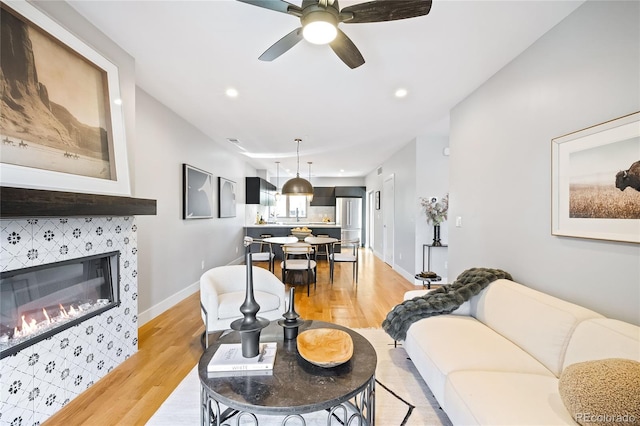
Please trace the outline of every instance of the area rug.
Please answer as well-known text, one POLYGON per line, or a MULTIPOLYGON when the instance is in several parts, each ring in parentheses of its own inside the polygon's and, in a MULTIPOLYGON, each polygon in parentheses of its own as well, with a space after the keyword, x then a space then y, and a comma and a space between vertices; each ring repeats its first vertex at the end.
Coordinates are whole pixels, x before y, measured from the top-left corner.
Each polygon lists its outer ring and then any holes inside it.
MULTIPOLYGON (((380 426, 401 426, 452 425, 444 412, 440 409, 436 400, 401 346, 394 347, 393 341, 382 329, 354 329, 372 343, 378 356, 376 375, 376 424, 380 426)), ((200 421, 200 389, 197 365, 179 385, 148 422, 147 425, 156 426, 197 425, 200 421)), ((327 425, 327 412, 304 414, 306 426, 327 425)), ((260 426, 281 425, 283 416, 264 416, 258 416, 260 426)), ((225 425, 236 425, 236 418, 225 421, 225 425)), ((292 419, 286 424, 297 425, 297 419, 292 419)), ((242 417, 240 424, 249 420, 249 417, 242 417)), ((339 426, 337 419, 331 423, 339 426)))

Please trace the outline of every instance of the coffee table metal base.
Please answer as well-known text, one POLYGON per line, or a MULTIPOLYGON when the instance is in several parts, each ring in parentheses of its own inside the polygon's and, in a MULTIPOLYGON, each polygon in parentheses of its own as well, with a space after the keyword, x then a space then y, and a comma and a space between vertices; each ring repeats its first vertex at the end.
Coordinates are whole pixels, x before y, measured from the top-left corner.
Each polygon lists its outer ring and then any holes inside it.
MULTIPOLYGON (((353 396, 326 410, 327 414, 327 425, 332 425, 332 416, 340 425, 351 426, 375 426, 375 377, 372 376, 362 389, 353 396)), ((201 426, 221 426, 229 419, 236 416, 236 426, 245 419, 253 420, 254 426, 259 426, 259 420, 256 414, 231 407, 226 407, 210 395, 205 387, 201 385, 201 426)), ((287 426, 291 420, 291 425, 306 425, 306 421, 302 415, 307 413, 291 413, 282 418, 281 425, 287 426)))

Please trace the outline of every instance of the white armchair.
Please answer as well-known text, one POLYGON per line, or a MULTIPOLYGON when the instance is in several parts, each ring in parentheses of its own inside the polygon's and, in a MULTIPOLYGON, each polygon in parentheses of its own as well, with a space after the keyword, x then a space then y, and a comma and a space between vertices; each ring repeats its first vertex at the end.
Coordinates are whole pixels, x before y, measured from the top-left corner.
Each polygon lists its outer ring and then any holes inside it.
MULTIPOLYGON (((246 291, 246 265, 231 265, 213 268, 207 271, 201 276, 200 283, 201 315, 205 326, 204 339, 208 341, 208 334, 212 332, 230 329, 230 325, 233 321, 243 317, 239 309, 245 299, 246 291)), ((253 266, 253 276, 254 298, 260 306, 258 316, 271 320, 279 319, 286 310, 285 301, 285 286, 274 274, 263 268, 253 266)))

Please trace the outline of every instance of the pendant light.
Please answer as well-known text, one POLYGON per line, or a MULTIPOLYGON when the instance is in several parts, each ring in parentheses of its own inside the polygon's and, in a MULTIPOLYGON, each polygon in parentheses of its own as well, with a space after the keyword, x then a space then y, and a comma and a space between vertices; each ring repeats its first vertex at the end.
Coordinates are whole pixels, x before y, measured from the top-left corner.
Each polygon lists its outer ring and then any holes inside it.
POLYGON ((279 181, 279 166, 280 162, 278 161, 276 161, 277 168, 277 172, 276 185, 275 199, 278 200, 281 194, 280 192, 279 181))
POLYGON ((294 139, 297 144, 297 172, 296 177, 289 180, 283 185, 282 190, 282 195, 297 196, 313 196, 313 188, 310 182, 300 177, 299 170, 299 148, 301 139, 294 139))

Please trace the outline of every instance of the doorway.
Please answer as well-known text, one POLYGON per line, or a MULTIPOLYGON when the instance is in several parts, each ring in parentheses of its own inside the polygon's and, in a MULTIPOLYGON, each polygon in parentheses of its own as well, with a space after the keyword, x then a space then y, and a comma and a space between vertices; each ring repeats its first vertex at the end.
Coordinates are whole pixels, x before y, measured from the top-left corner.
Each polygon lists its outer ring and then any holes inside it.
POLYGON ((395 198, 394 194, 394 174, 392 174, 384 180, 383 187, 383 201, 382 205, 383 215, 383 256, 384 262, 388 264, 393 268, 394 266, 394 225, 395 207, 394 202, 395 198))
POLYGON ((374 234, 373 230, 375 229, 374 216, 374 211, 375 207, 374 202, 374 191, 369 191, 367 195, 367 206, 366 229, 366 247, 367 247, 373 250, 374 244, 374 234))

